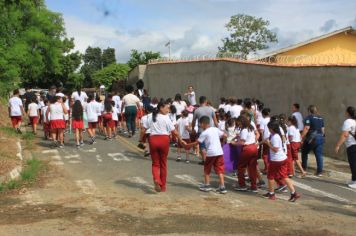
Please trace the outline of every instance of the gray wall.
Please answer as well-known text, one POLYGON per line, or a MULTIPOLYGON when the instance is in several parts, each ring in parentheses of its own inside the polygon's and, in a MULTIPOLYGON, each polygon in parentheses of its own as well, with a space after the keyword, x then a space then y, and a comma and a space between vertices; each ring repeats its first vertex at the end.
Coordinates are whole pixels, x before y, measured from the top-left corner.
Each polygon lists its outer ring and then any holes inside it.
POLYGON ((145 74, 146 68, 148 66, 144 65, 139 65, 137 66, 129 72, 128 79, 128 84, 135 84, 139 79, 143 79, 145 74))
POLYGON ((188 85, 193 85, 198 97, 205 94, 216 106, 221 96, 227 97, 234 96, 239 98, 254 97, 261 100, 272 109, 273 114, 285 113, 290 114, 292 104, 296 102, 301 104, 303 114, 306 115, 307 106, 311 104, 317 105, 321 114, 325 119, 327 142, 325 146, 325 155, 345 159, 345 152, 337 156, 332 152, 340 132, 340 128, 344 119, 344 112, 347 106, 351 105, 356 106, 356 67, 325 66, 321 67, 282 67, 265 65, 247 64, 222 60, 222 61, 193 62, 164 64, 149 64, 145 73, 144 80, 151 97, 165 98, 172 97, 177 93, 184 93, 188 85))

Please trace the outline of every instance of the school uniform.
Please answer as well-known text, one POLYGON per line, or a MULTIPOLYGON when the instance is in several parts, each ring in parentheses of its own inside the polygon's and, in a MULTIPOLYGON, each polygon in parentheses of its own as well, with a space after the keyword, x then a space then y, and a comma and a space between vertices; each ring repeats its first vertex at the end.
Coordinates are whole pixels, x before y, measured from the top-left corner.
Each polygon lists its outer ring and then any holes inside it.
MULTIPOLYGON (((143 116, 141 120, 141 126, 144 127, 150 127, 149 123, 148 123, 152 118, 152 114, 148 114, 148 115, 143 116)), ((147 128, 145 132, 145 134, 142 138, 141 142, 144 143, 145 143, 149 140, 150 134, 151 133, 150 128, 147 128)))
MULTIPOLYGON (((353 119, 348 119, 346 120, 345 120, 342 127, 342 131, 345 132, 345 131, 350 133, 349 134, 345 142, 346 149, 348 158, 348 160, 352 176, 350 181, 356 182, 356 141, 354 136, 356 131, 356 121, 353 119)), ((353 185, 352 183, 348 186, 353 185)))
MULTIPOLYGON (((191 142, 189 133, 187 129, 188 126, 189 128, 189 118, 187 117, 182 117, 178 119, 177 123, 178 131, 181 137, 186 143, 190 143, 191 142)), ((178 147, 181 148, 185 148, 179 143, 178 142, 178 147)), ((185 150, 190 150, 190 148, 188 147, 186 147, 185 150)))
POLYGON ((220 142, 220 138, 224 136, 224 132, 215 127, 209 127, 209 128, 203 131, 200 135, 198 139, 198 143, 203 143, 206 149, 207 155, 206 159, 204 163, 204 174, 206 175, 210 175, 211 171, 211 170, 214 166, 214 170, 217 175, 222 174, 224 174, 224 163, 223 150, 220 142))
POLYGON ((175 128, 172 122, 167 115, 157 114, 155 123, 153 120, 153 116, 150 118, 145 127, 146 129, 150 129, 151 132, 149 142, 151 158, 152 158, 152 173, 154 182, 160 186, 162 191, 166 191, 167 166, 167 157, 169 152, 170 136, 171 132, 175 130, 175 128))
POLYGON ((114 120, 113 122, 113 117, 112 112, 110 112, 104 111, 102 118, 103 118, 103 124, 105 128, 114 128, 115 124, 114 120))
POLYGON ((244 174, 245 174, 247 167, 251 183, 251 189, 256 190, 257 188, 257 169, 258 149, 256 143, 256 138, 255 131, 253 130, 251 131, 246 128, 241 130, 240 136, 240 140, 244 140, 246 142, 245 143, 242 148, 238 163, 237 162, 238 178, 238 182, 240 187, 242 188, 246 187, 245 178, 244 174))
POLYGON ((119 112, 117 108, 115 107, 113 107, 112 120, 113 118, 114 126, 117 127, 118 125, 118 120, 119 122, 118 114, 119 112))
POLYGON ((11 98, 10 98, 8 106, 10 109, 10 114, 11 120, 13 127, 17 126, 21 121, 22 123, 22 112, 21 107, 23 107, 23 105, 22 101, 19 97, 15 96, 11 98))
POLYGON ((74 130, 77 129, 84 129, 84 123, 83 119, 77 120, 73 119, 72 122, 72 127, 74 130))
MULTIPOLYGON (((44 132, 49 132, 50 130, 50 123, 48 119, 47 118, 46 113, 49 108, 49 106, 46 106, 46 105, 42 107, 41 110, 41 115, 43 123, 43 126, 44 132)), ((50 118, 50 113, 49 116, 50 118)))
POLYGON ((101 116, 101 108, 100 103, 97 103, 96 101, 92 101, 88 103, 87 103, 85 107, 84 108, 85 113, 86 111, 88 123, 88 128, 92 129, 96 129, 98 121, 98 117, 100 113, 101 116))
MULTIPOLYGON (((262 132, 262 141, 268 140, 270 137, 270 132, 268 126, 269 121, 270 123, 270 117, 266 117, 261 120, 261 123, 259 128, 262 132)), ((263 168, 262 172, 267 172, 268 168, 269 150, 269 148, 267 144, 263 144, 262 147, 262 157, 264 164, 264 170, 263 168)))
POLYGON ((270 151, 270 156, 268 170, 267 178, 270 180, 279 180, 284 179, 288 177, 288 163, 286 151, 286 144, 282 142, 282 138, 278 134, 274 134, 270 139, 270 142, 273 147, 277 147, 278 151, 274 152, 271 148, 270 151))
POLYGON ((288 133, 291 149, 291 153, 293 161, 295 161, 299 159, 298 154, 301 144, 301 136, 299 130, 293 125, 289 127, 288 128, 288 133))
POLYGON ((38 104, 34 103, 31 103, 28 105, 28 109, 30 121, 31 124, 37 124, 39 119, 38 114, 38 104))
POLYGON ((187 107, 187 105, 185 101, 175 101, 171 104, 175 106, 177 112, 176 113, 176 114, 178 118, 179 119, 182 113, 187 107))
POLYGON ((229 109, 231 117, 233 118, 237 118, 239 117, 241 112, 243 109, 244 108, 240 105, 237 105, 235 104, 231 106, 230 107, 229 109))
POLYGON ((53 129, 65 129, 65 128, 64 111, 61 103, 57 102, 55 104, 51 104, 49 107, 50 111, 50 128, 53 129))

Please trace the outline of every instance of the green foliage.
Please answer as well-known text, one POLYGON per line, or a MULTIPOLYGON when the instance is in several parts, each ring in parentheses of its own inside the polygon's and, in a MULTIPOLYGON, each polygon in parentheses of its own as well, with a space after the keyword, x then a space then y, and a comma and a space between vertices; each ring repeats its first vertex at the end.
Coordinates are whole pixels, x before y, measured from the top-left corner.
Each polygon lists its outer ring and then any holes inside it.
POLYGON ((114 63, 116 63, 115 50, 114 48, 106 48, 108 49, 104 49, 102 55, 102 66, 105 67, 106 67, 114 63))
POLYGON ((139 52, 135 49, 134 49, 130 51, 132 52, 131 53, 129 61, 127 63, 131 69, 133 69, 138 65, 143 65, 148 64, 149 61, 153 59, 156 59, 161 58, 160 52, 144 51, 146 52, 139 52))
POLYGON ((73 39, 67 39, 65 33, 63 17, 58 13, 53 12, 47 9, 44 0, 23 0, 19 1, 11 0, 0 1, 0 82, 7 85, 5 90, 10 90, 14 87, 20 86, 19 84, 44 87, 57 81, 65 81, 66 76, 75 70, 78 66, 77 60, 71 61, 72 55, 69 53, 74 47, 73 39))
POLYGON ((73 73, 69 74, 67 82, 65 86, 69 91, 74 89, 78 87, 78 86, 83 87, 84 81, 84 75, 81 73, 73 73))
POLYGON ((268 47, 267 43, 278 42, 276 34, 267 28, 271 22, 265 20, 261 18, 257 18, 249 15, 239 14, 231 17, 230 22, 225 26, 230 33, 229 37, 222 39, 224 45, 218 49, 222 53, 235 53, 239 54, 242 58, 246 59, 249 54, 258 50, 267 49, 268 47))
POLYGON ((83 73, 84 77, 84 87, 92 87, 93 85, 93 74, 97 71, 102 69, 102 52, 100 48, 99 47, 93 48, 88 46, 83 57, 84 64, 81 69, 81 73, 83 73))
POLYGON ((130 70, 129 66, 126 64, 112 64, 98 71, 93 74, 93 81, 95 86, 105 85, 106 88, 109 88, 112 84, 113 81, 121 80, 127 78, 129 70, 130 70))

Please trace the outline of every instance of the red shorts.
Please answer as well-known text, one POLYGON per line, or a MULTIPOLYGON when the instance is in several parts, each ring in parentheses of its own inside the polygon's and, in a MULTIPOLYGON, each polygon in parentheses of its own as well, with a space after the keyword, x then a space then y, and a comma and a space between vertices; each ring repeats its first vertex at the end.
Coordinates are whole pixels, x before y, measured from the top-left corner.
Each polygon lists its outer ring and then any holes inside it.
POLYGON ((206 175, 210 175, 212 167, 214 167, 215 173, 218 174, 224 174, 224 158, 222 154, 221 156, 207 157, 204 164, 204 174, 206 175))
POLYGON ((50 123, 50 128, 53 129, 65 129, 66 125, 64 120, 62 119, 58 120, 51 120, 50 123))
POLYGON ((76 120, 72 120, 72 128, 75 129, 84 129, 84 124, 83 120, 78 121, 76 120))
MULTIPOLYGON (((184 147, 179 141, 178 144, 178 148, 185 148, 185 150, 189 151, 190 149, 190 147, 184 147)), ((188 144, 192 141, 189 139, 183 139, 183 141, 184 141, 188 144)))
POLYGON ((285 161, 269 161, 268 171, 267 178, 270 180, 280 179, 284 179, 288 177, 288 160, 283 160, 285 161))
POLYGON ((115 122, 111 119, 105 119, 104 117, 103 122, 104 127, 113 128, 115 127, 115 122))
POLYGON ((13 127, 17 126, 21 121, 22 123, 22 116, 11 116, 11 120, 13 127))
POLYGON ((102 116, 98 116, 98 122, 99 124, 102 123, 102 116))
POLYGON ((96 129, 97 127, 97 123, 99 122, 88 122, 88 128, 91 129, 96 129))
POLYGON ((49 132, 50 130, 50 123, 44 123, 43 126, 45 132, 49 132))
POLYGON ((301 146, 301 143, 299 142, 291 142, 291 150, 292 160, 297 161, 299 159, 298 154, 299 150, 301 146))
POLYGON ((33 116, 35 117, 30 117, 30 123, 33 124, 38 124, 38 120, 39 120, 38 116, 33 116))

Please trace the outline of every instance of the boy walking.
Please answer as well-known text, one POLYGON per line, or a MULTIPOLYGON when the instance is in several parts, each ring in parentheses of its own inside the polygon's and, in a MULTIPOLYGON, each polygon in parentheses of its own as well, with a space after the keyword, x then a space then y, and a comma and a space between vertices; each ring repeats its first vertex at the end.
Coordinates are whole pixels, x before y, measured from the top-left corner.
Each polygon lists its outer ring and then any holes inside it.
POLYGON ((21 133, 21 130, 20 130, 22 122, 22 116, 25 115, 25 112, 22 101, 19 97, 20 94, 18 89, 17 89, 13 91, 13 96, 9 101, 8 108, 9 116, 11 119, 12 124, 14 129, 19 133, 21 133))
POLYGON ((219 187, 216 191, 222 194, 227 193, 224 182, 224 160, 222 146, 221 148, 220 138, 224 137, 225 138, 226 136, 224 132, 215 127, 210 127, 210 117, 204 116, 199 119, 200 126, 203 131, 196 142, 191 143, 186 146, 190 147, 198 144, 204 144, 206 148, 207 152, 207 156, 206 160, 204 164, 204 171, 205 183, 198 188, 202 191, 207 192, 212 190, 210 183, 210 175, 212 167, 214 167, 214 169, 219 178, 219 187))

